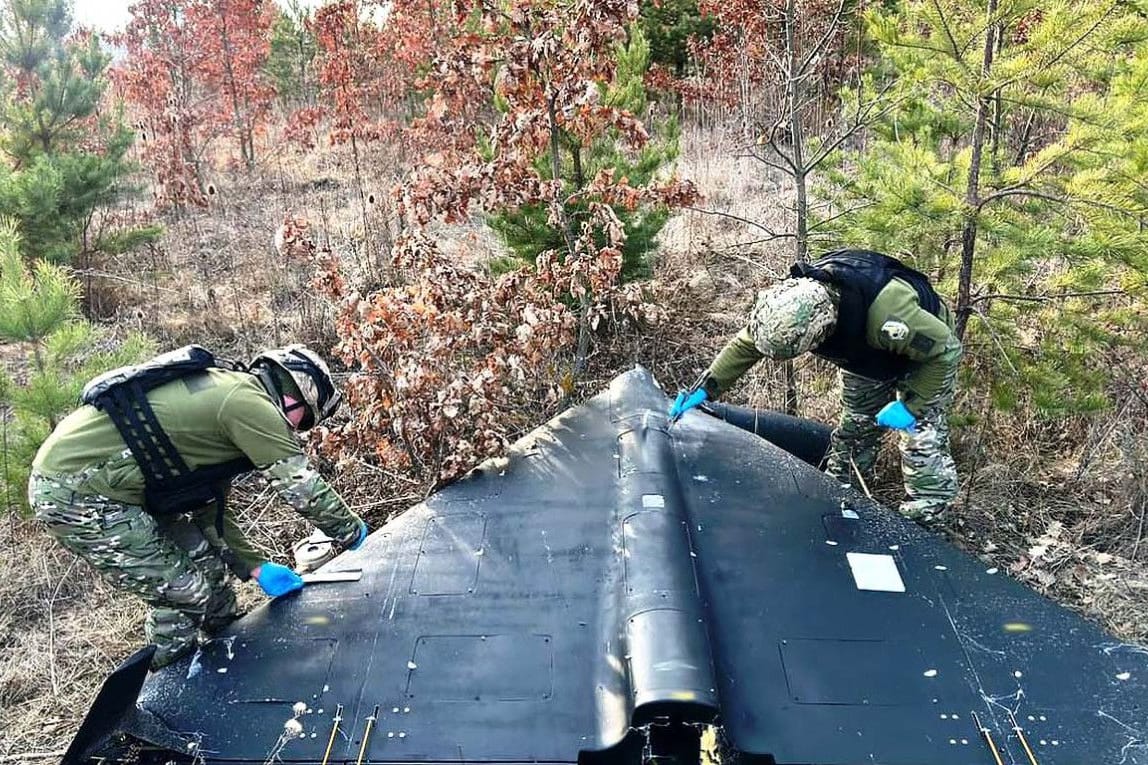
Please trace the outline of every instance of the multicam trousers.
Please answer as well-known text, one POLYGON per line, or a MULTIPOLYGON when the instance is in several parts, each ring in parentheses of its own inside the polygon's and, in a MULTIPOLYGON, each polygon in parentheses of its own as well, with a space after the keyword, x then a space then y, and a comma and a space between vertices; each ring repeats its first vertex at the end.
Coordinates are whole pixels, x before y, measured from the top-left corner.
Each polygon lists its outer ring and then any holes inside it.
MULTIPOLYGON (((956 496, 958 489, 957 472, 950 452, 947 413, 954 397, 956 376, 954 369, 940 394, 926 402, 913 433, 899 432, 899 441, 906 498, 899 508, 903 515, 926 525, 938 520, 956 496)), ((897 381, 878 382, 842 370, 842 413, 840 422, 832 436, 826 472, 843 483, 854 483, 854 468, 867 478, 872 472, 880 444, 881 430, 875 423, 876 413, 897 396, 897 381)))
POLYGON ((222 544, 213 525, 215 507, 186 516, 154 517, 138 506, 122 503, 105 497, 77 492, 72 477, 50 477, 34 473, 29 483, 29 501, 37 517, 61 544, 85 560, 117 588, 137 595, 152 607, 144 626, 147 639, 158 647, 152 665, 162 667, 194 649, 199 629, 210 633, 229 623, 237 614, 235 595, 228 581, 228 570, 221 556, 222 544))

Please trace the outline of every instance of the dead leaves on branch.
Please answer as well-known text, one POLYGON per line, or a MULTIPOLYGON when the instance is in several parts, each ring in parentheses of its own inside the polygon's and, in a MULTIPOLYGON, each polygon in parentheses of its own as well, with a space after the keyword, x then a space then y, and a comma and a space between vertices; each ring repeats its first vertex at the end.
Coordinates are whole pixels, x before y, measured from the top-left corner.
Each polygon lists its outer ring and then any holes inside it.
MULTIPOLYGON (((319 273, 313 285, 338 304, 337 328, 341 339, 335 353, 356 371, 345 385, 345 395, 355 415, 352 421, 324 433, 324 446, 333 454, 370 452, 386 466, 415 471, 432 485, 455 478, 483 459, 502 453, 510 441, 535 423, 539 411, 553 410, 570 391, 569 356, 578 321, 565 296, 572 294, 588 296, 588 320, 597 332, 622 322, 656 321, 661 314, 637 285, 618 286, 622 253, 616 246, 590 247, 595 220, 586 222, 578 256, 561 259, 553 251, 540 255, 537 264, 495 277, 448 261, 429 236, 414 230, 397 241, 392 265, 401 283, 364 295, 348 289, 334 257, 322 252, 315 257, 319 273)), ((614 215, 607 204, 594 208, 597 216, 614 215)))
MULTIPOLYGON (((529 0, 509 7, 480 0, 456 0, 453 22, 437 21, 442 33, 417 84, 427 109, 405 132, 404 141, 422 157, 394 193, 406 229, 392 248, 393 283, 363 294, 349 288, 334 259, 319 252, 316 286, 337 303, 339 343, 335 352, 355 371, 345 388, 355 419, 325 435, 324 444, 334 452, 370 451, 385 465, 415 472, 431 485, 460 475, 483 459, 503 452, 509 442, 557 408, 573 389, 572 360, 590 332, 601 335, 621 326, 657 321, 662 314, 639 284, 620 285, 626 231, 614 209, 686 204, 697 195, 691 184, 676 180, 640 187, 608 171, 579 186, 544 177, 537 168, 552 161, 555 141, 617 141, 636 149, 648 140, 647 130, 633 114, 601 104, 601 90, 614 77, 615 47, 637 15, 637 4, 628 0, 529 0), (431 221, 454 223, 530 204, 547 208, 552 226, 563 234, 564 247, 539 254, 534 264, 496 277, 446 258, 425 228, 431 221)), ((410 21, 418 11, 413 4, 398 2, 392 12, 410 21)))

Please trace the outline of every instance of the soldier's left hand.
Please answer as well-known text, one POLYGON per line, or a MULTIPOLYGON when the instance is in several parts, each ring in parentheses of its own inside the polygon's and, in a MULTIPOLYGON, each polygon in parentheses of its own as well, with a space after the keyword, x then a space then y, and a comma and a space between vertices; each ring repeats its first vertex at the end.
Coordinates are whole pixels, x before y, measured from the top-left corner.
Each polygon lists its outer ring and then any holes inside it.
POLYGON ((876 415, 876 423, 880 426, 912 433, 915 432, 916 418, 904 405, 900 400, 896 400, 883 407, 876 415))
POLYGON ((289 568, 272 562, 264 562, 251 573, 266 594, 272 597, 277 597, 303 588, 304 584, 302 579, 296 572, 289 568))

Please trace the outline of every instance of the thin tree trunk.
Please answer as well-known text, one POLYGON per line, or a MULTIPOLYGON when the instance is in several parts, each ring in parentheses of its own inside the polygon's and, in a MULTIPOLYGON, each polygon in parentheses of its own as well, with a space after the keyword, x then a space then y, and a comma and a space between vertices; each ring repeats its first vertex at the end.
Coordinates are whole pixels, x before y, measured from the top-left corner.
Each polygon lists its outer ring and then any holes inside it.
MULTIPOLYGON (((589 286, 583 277, 583 292, 579 297, 580 313, 578 323, 578 335, 574 371, 575 375, 580 374, 585 368, 589 353, 590 335, 589 321, 590 297, 588 293, 589 286)), ((556 182, 561 180, 560 129, 557 123, 556 112, 556 94, 551 92, 548 97, 549 146, 552 177, 556 182)), ((567 249, 568 257, 576 257, 577 244, 564 203, 559 200, 562 232, 567 249)))
POLYGON ((1025 161, 1028 151, 1030 141, 1037 114, 1037 110, 1035 106, 1030 112, 1025 124, 1019 143, 1019 147, 1012 164, 1019 166, 1025 161))
POLYGON ((576 139, 570 139, 570 148, 572 157, 575 189, 580 191, 585 184, 584 170, 582 161, 581 148, 576 139))
MULTIPOLYGON (((993 113, 991 145, 991 164, 994 177, 1000 174, 1000 150, 1002 145, 1003 121, 1003 103, 1002 92, 999 88, 993 95, 993 113)), ((997 30, 995 46, 996 50, 996 57, 999 57, 1005 42, 1004 28, 1000 25, 997 30)))
POLYGON ((742 135, 743 140, 751 140, 752 136, 751 99, 749 76, 748 54, 746 50, 746 45, 743 39, 740 46, 738 92, 738 99, 740 103, 742 135))
MULTIPOLYGON (((988 115, 992 105, 992 94, 981 97, 978 101, 965 199, 965 218, 961 238, 962 247, 958 289, 956 327, 958 337, 963 338, 971 310, 971 287, 973 271, 973 263, 977 232, 980 199, 979 192, 979 179, 988 115)), ((995 36, 996 24, 991 24, 985 33, 985 42, 981 74, 982 82, 991 72, 996 40, 995 36)), ((989 0, 986 16, 991 20, 997 11, 997 0, 989 0)))
POLYGON ((252 170, 254 166, 253 147, 249 147, 243 123, 242 111, 240 107, 238 88, 233 67, 234 57, 230 40, 227 30, 226 6, 218 6, 221 34, 221 41, 225 74, 227 87, 230 92, 233 111, 232 123, 240 146, 241 156, 247 169, 252 170))
MULTIPOLYGON (((800 262, 807 261, 807 226, 808 204, 803 149, 803 132, 799 108, 801 93, 796 45, 796 0, 787 0, 785 10, 785 34, 787 58, 786 86, 786 102, 791 140, 791 155, 796 193, 795 208, 796 218, 795 259, 800 262)), ((792 359, 784 362, 785 390, 785 412, 796 417, 799 407, 799 397, 795 369, 792 359)))

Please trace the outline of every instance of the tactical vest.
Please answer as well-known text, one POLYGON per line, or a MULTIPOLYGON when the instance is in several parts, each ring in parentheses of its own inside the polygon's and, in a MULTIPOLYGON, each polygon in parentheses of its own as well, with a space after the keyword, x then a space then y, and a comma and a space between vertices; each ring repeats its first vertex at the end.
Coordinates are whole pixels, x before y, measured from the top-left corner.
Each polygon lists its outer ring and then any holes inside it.
POLYGON ((141 364, 114 369, 91 380, 83 389, 80 400, 107 414, 121 435, 140 468, 145 481, 144 508, 154 515, 173 515, 191 511, 215 502, 217 507, 216 527, 222 537, 222 521, 226 498, 232 478, 255 469, 255 465, 245 457, 191 469, 176 449, 167 433, 163 430, 147 397, 147 392, 167 383, 207 373, 209 369, 242 369, 238 365, 215 358, 212 353, 197 345, 190 345, 161 355, 141 364))
POLYGON ((926 276, 889 256, 869 250, 838 250, 827 254, 810 263, 796 263, 791 268, 791 276, 811 278, 835 287, 840 295, 837 320, 833 333, 811 352, 850 372, 873 380, 887 381, 908 373, 917 367, 917 363, 905 356, 870 346, 867 337, 869 310, 879 294, 894 277, 909 283, 916 292, 920 308, 940 318, 942 303, 926 276))

